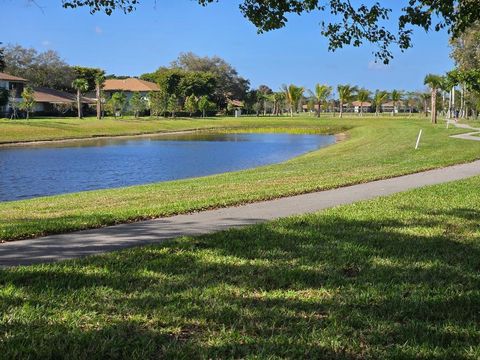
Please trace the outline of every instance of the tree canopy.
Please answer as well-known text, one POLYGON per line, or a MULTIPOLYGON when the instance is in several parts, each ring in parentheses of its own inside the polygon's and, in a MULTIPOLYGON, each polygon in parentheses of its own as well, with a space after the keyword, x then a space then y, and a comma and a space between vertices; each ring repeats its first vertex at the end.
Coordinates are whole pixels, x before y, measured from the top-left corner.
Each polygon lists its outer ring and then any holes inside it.
POLYGON ((0 43, 0 72, 2 72, 4 70, 5 66, 4 54, 4 50, 2 46, 1 47, 2 43, 0 43))
POLYGON ((208 56, 202 57, 189 52, 180 54, 176 60, 171 63, 171 67, 174 68, 192 72, 201 72, 213 74, 217 80, 216 86, 214 92, 214 98, 218 104, 222 106, 226 105, 228 99, 234 99, 243 100, 243 97, 249 86, 249 81, 240 76, 235 68, 223 59, 217 56, 209 57, 208 56))
POLYGON ((105 72, 98 68, 93 68, 78 66, 74 66, 71 68, 74 74, 76 79, 83 79, 87 82, 88 86, 88 90, 94 90, 98 81, 103 82, 105 74, 105 72))
MULTIPOLYGON (((393 57, 392 50, 392 45, 397 45, 402 51, 412 46, 412 35, 414 27, 419 27, 427 31, 433 30, 438 31, 445 28, 455 37, 464 32, 471 24, 477 20, 480 12, 480 2, 476 0, 407 0, 398 15, 396 28, 392 29, 390 25, 392 10, 389 6, 390 1, 365 2, 354 5, 351 0, 239 0, 239 9, 246 18, 256 26, 259 32, 264 32, 284 27, 288 20, 288 15, 307 13, 316 11, 322 14, 322 34, 329 39, 329 50, 335 50, 346 45, 361 46, 365 41, 378 46, 374 54, 386 64, 393 57)), ((135 10, 140 0, 62 0, 62 5, 66 8, 88 7, 92 13, 103 12, 109 15, 116 11, 131 12, 135 10)), ((204 6, 221 0, 196 0, 199 4, 204 6)))
POLYGON ((28 79, 31 86, 49 87, 61 90, 69 89, 75 75, 71 68, 59 55, 56 51, 50 50, 43 52, 39 52, 32 48, 25 48, 19 45, 13 45, 9 44, 4 49, 5 72, 17 76, 28 79))

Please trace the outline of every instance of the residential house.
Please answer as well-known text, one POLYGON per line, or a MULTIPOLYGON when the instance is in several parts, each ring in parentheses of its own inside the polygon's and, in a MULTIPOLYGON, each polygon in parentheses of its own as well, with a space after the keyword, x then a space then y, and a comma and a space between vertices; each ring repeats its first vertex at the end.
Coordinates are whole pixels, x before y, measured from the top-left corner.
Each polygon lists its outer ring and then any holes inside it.
POLYGON ((242 110, 244 107, 244 102, 243 102, 239 100, 232 100, 228 99, 228 102, 229 106, 234 112, 235 117, 237 117, 241 116, 242 112, 242 110))
MULTIPOLYGON (((33 111, 34 113, 46 115, 53 115, 64 114, 76 107, 76 95, 67 92, 41 87, 33 87, 35 104, 33 111)), ((6 89, 10 92, 10 96, 19 104, 22 100, 21 95, 28 81, 28 80, 8 74, 0 72, 0 88, 6 89)), ((11 116, 12 109, 8 104, 5 106, 0 106, 0 116, 11 116)), ((81 98, 82 106, 86 108, 91 105, 95 104, 95 99, 84 97, 81 98)))
MULTIPOLYGON (((21 101, 21 94, 28 80, 18 77, 0 72, 0 87, 9 91, 11 96, 17 101, 21 101)), ((10 113, 10 108, 8 104, 4 106, 0 106, 0 116, 6 116, 10 113)))
MULTIPOLYGON (((75 94, 48 88, 38 87, 33 88, 34 92, 35 105, 34 110, 35 113, 52 114, 64 114, 76 108, 77 99, 75 94)), ((81 102, 84 109, 84 113, 88 106, 96 104, 96 100, 86 97, 82 97, 81 102)))
POLYGON ((367 102, 353 101, 351 104, 355 113, 360 113, 363 109, 363 112, 370 112, 371 110, 372 104, 371 102, 367 102))
POLYGON ((153 91, 158 91, 160 90, 159 86, 155 83, 143 80, 136 78, 128 78, 124 79, 109 79, 105 80, 103 88, 104 93, 106 98, 110 98, 113 93, 118 92, 123 92, 126 96, 129 101, 131 97, 135 92, 141 93, 139 94, 146 99, 148 94, 153 91))
POLYGON ((394 105, 393 101, 388 101, 390 102, 383 103, 381 107, 382 108, 382 112, 389 113, 396 112, 394 113, 404 112, 406 111, 406 107, 405 102, 401 101, 396 102, 395 107, 394 109, 394 105))

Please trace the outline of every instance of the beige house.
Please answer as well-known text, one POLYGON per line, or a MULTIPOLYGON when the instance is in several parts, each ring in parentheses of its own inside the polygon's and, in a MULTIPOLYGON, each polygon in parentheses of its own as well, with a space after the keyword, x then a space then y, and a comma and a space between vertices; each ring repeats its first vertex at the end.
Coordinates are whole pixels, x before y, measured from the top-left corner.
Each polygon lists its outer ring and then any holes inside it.
POLYGON ((351 104, 355 113, 357 113, 361 112, 362 109, 363 111, 364 112, 370 112, 372 104, 371 102, 367 102, 353 101, 351 104))
POLYGON ((149 93, 153 91, 158 91, 160 90, 159 86, 155 83, 143 80, 136 78, 129 78, 125 79, 109 79, 105 80, 103 88, 106 98, 110 98, 113 93, 118 92, 123 92, 126 96, 128 101, 134 93, 137 92, 143 97, 146 98, 149 93))
POLYGON ((406 109, 405 102, 401 101, 396 102, 395 107, 393 101, 390 101, 383 104, 382 103, 381 109, 382 107, 382 112, 388 113, 396 112, 394 113, 405 112, 406 109))

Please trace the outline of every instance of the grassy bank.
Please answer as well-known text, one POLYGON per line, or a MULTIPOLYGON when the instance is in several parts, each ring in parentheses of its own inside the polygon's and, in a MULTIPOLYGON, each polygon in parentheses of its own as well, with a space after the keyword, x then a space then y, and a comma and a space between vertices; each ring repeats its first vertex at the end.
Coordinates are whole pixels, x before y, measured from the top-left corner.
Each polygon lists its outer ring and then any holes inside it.
MULTIPOLYGON (((243 171, 192 179, 116 189, 86 192, 21 201, 0 203, 0 239, 4 241, 102 226, 112 224, 261 200, 325 189, 400 175, 472 160, 480 158, 480 143, 449 138, 449 135, 459 131, 454 129, 447 130, 443 125, 433 126, 424 120, 402 118, 346 119, 318 119, 305 117, 291 120, 246 119, 241 122, 244 129, 289 129, 293 131, 311 131, 332 132, 348 130, 349 139, 333 146, 307 154, 283 163, 243 171), (424 129, 420 150, 415 151, 414 146, 419 128, 424 129)), ((218 126, 231 127, 232 120, 216 120, 218 126)))
POLYGON ((157 358, 293 358, 361 359, 480 359, 480 227, 480 177, 469 180, 421 189, 389 197, 330 210, 318 214, 292 218, 196 238, 183 238, 160 245, 137 248, 86 259, 41 266, 24 267, 0 271, 0 353, 2 358, 60 358, 66 355, 71 359, 136 358, 140 359, 157 358))
POLYGON ((216 128, 231 128, 262 127, 265 123, 274 128, 284 126, 290 128, 294 125, 307 128, 318 128, 323 132, 329 132, 328 128, 323 128, 324 125, 318 122, 313 122, 311 117, 301 118, 295 118, 296 124, 289 118, 267 117, 269 118, 244 118, 240 119, 230 118, 216 118, 198 119, 181 118, 175 119, 153 118, 144 118, 140 119, 126 118, 117 119, 109 118, 98 121, 94 118, 87 118, 80 120, 74 118, 18 120, 0 120, 0 144, 8 144, 22 142, 79 139, 101 137, 150 134, 190 130, 196 130, 216 128))

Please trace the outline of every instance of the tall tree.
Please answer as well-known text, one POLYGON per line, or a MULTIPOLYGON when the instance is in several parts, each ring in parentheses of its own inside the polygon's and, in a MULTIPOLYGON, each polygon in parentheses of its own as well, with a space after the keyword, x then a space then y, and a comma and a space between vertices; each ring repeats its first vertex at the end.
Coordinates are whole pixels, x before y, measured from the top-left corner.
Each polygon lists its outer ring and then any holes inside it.
POLYGON ((392 114, 394 117, 396 114, 397 109, 397 105, 402 99, 402 94, 401 92, 397 90, 393 90, 391 94, 390 94, 393 105, 393 109, 392 114))
POLYGON ((82 78, 76 78, 72 83, 72 88, 76 90, 77 111, 78 117, 80 120, 82 117, 82 94, 86 92, 89 88, 87 80, 82 78))
POLYGON ((317 83, 315 86, 315 91, 313 92, 310 91, 311 95, 315 98, 316 104, 317 117, 320 117, 321 110, 322 106, 327 100, 331 95, 332 91, 332 87, 327 85, 317 83))
POLYGON ((283 92, 284 90, 286 100, 289 106, 291 117, 293 117, 293 113, 297 111, 300 100, 302 97, 304 92, 304 88, 292 84, 288 86, 287 85, 283 85, 283 92))
MULTIPOLYGON (((440 1, 426 0, 410 0, 403 2, 400 11, 395 11, 379 2, 342 0, 242 0, 240 4, 240 10, 246 18, 256 26, 259 32, 264 32, 284 27, 288 20, 288 15, 317 12, 321 18, 322 35, 329 39, 329 50, 336 50, 346 45, 361 46, 366 42, 373 43, 376 47, 375 55, 386 63, 393 57, 391 46, 397 46, 402 50, 408 49, 412 44, 413 28, 418 27, 427 31, 439 31, 446 28, 456 38, 477 19, 480 12, 480 2, 475 0, 444 0, 440 1), (398 25, 392 29, 391 13, 397 16, 398 25)), ((91 12, 102 11, 109 15, 116 11, 127 13, 134 11, 140 0, 61 0, 61 4, 66 8, 89 7, 91 12)), ((219 0, 197 0, 198 4, 205 5, 219 0)))
POLYGON ((34 87, 46 87, 61 90, 67 90, 71 89, 71 83, 75 77, 74 71, 59 55, 56 51, 50 50, 43 52, 39 52, 32 48, 25 48, 19 45, 13 45, 9 44, 4 49, 5 67, 4 71, 12 75, 18 76, 29 80, 29 84, 34 87))
POLYGON ((480 21, 477 21, 467 28, 465 32, 460 37, 452 38, 450 42, 452 49, 451 55, 455 62, 457 69, 463 71, 473 69, 480 69, 480 21))
POLYGON ((407 92, 406 95, 406 102, 409 109, 409 115, 411 116, 413 112, 415 106, 418 105, 419 100, 418 93, 414 92, 407 92))
POLYGON ((365 89, 359 89, 357 93, 357 99, 360 103, 360 115, 363 116, 363 109, 364 105, 370 98, 371 93, 369 90, 365 89))
POLYGON ((88 84, 88 89, 84 92, 89 91, 95 91, 96 103, 96 113, 97 119, 101 119, 102 115, 102 96, 101 91, 103 87, 105 79, 105 71, 101 69, 97 68, 93 68, 80 66, 73 66, 72 69, 74 73, 76 78, 80 78, 86 80, 88 84))
POLYGON ((3 44, 0 42, 0 72, 3 72, 5 67, 5 60, 4 53, 4 49, 1 45, 3 44))
MULTIPOLYGON (((447 85, 451 86, 448 90, 451 94, 449 104, 449 116, 451 117, 453 107, 452 103, 455 93, 455 88, 458 84, 461 90, 460 95, 460 115, 467 118, 473 110, 476 116, 476 109, 478 105, 476 100, 480 92, 480 20, 475 21, 460 37, 451 39, 452 53, 452 57, 455 61, 456 66, 455 70, 447 74, 447 85)), ((445 87, 442 87, 443 93, 445 95, 445 87)))
POLYGON ((102 117, 102 90, 104 85, 105 79, 104 71, 101 70, 96 73, 95 79, 95 83, 96 105, 96 115, 97 119, 101 119, 102 117))
POLYGON ((279 115, 283 112, 285 100, 285 93, 281 91, 279 92, 275 92, 272 94, 273 106, 273 111, 274 115, 279 115))
POLYGON ((375 115, 378 116, 379 116, 382 106, 389 98, 389 92, 380 90, 377 90, 375 93, 374 97, 375 115))
POLYGON ((180 54, 176 60, 171 63, 171 67, 174 68, 192 72, 201 72, 214 74, 217 80, 214 92, 212 97, 221 108, 226 108, 228 103, 228 99, 243 100, 249 87, 249 81, 240 76, 235 68, 223 59, 217 56, 211 57, 201 57, 190 52, 180 54))
POLYGON ((438 123, 437 122, 437 94, 438 90, 442 85, 442 81, 443 81, 441 76, 432 74, 429 74, 425 77, 424 84, 429 86, 431 90, 431 122, 434 124, 438 123))
POLYGON ((178 89, 181 96, 186 98, 192 96, 199 97, 204 96, 211 96, 214 94, 217 84, 217 76, 212 73, 208 72, 201 72, 185 71, 178 85, 179 89, 178 89))
POLYGON ((421 94, 420 92, 420 98, 422 102, 422 105, 425 117, 428 117, 428 103, 431 99, 431 94, 426 92, 422 92, 421 94))
POLYGON ((260 101, 261 107, 263 111, 263 115, 265 116, 267 111, 267 104, 270 99, 270 95, 273 94, 273 90, 269 87, 266 85, 260 85, 258 88, 257 95, 257 99, 259 103, 260 101))
POLYGON ((342 118, 343 116, 343 106, 349 102, 354 98, 356 90, 356 88, 348 84, 346 85, 338 85, 337 88, 339 99, 340 112, 339 117, 342 118))

